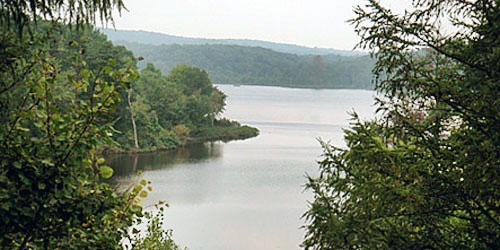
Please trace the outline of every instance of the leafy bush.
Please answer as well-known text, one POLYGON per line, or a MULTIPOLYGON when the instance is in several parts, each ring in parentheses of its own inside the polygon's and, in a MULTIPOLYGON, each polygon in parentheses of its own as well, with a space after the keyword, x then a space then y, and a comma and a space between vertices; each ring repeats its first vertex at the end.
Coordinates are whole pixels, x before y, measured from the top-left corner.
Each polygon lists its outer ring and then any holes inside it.
MULTIPOLYGON (((54 55, 56 48, 47 48, 46 37, 37 36, 27 40, 5 28, 0 35, 1 58, 10 59, 0 62, 0 118, 3 125, 0 129, 1 144, 0 149, 0 245, 6 248, 27 248, 66 249, 99 248, 113 249, 118 248, 120 239, 125 236, 127 227, 133 224, 134 216, 140 216, 141 210, 139 206, 129 204, 130 194, 116 193, 114 189, 100 180, 111 175, 111 168, 100 165, 104 162, 95 155, 102 144, 111 144, 112 122, 108 118, 120 97, 119 93, 137 74, 134 68, 113 69, 113 59, 98 73, 88 69, 88 65, 82 61, 83 52, 76 49, 68 68, 63 68, 63 64, 54 55)), ((78 47, 78 42, 73 42, 70 46, 78 47)), ((52 34, 40 34, 47 37, 52 34)))
MULTIPOLYGON (((145 233, 139 230, 135 232, 134 237, 131 239, 132 243, 132 249, 143 250, 180 250, 181 248, 176 244, 172 238, 172 230, 166 230, 163 228, 164 214, 164 206, 159 205, 155 205, 155 211, 145 212, 146 226, 145 233)), ((134 226, 133 230, 137 230, 134 226)))
POLYGON ((237 127, 242 125, 236 121, 233 121, 226 118, 222 118, 214 121, 214 126, 227 127, 237 127))

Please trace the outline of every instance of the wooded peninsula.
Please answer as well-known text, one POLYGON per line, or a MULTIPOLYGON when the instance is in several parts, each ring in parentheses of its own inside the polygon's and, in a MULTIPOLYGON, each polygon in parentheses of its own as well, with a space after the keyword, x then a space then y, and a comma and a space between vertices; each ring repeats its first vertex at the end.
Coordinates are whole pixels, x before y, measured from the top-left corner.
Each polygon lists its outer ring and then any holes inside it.
MULTIPOLYGON (((218 117, 224 111, 226 95, 213 85, 206 71, 196 67, 183 64, 176 64, 168 73, 164 74, 150 62, 137 75, 129 90, 121 93, 121 101, 118 105, 112 118, 115 122, 116 133, 112 135, 117 144, 108 146, 103 152, 139 152, 175 149, 187 143, 223 140, 225 141, 253 137, 258 135, 258 129, 247 126, 242 126, 237 122, 218 117)), ((63 47, 69 54, 81 51, 82 60, 88 62, 91 71, 98 72, 103 66, 103 62, 112 59, 116 60, 116 67, 128 66, 135 69, 138 62, 142 61, 143 57, 137 57, 123 46, 114 46, 106 37, 98 31, 89 27, 77 33, 64 29, 62 32, 64 40, 54 41, 53 47, 63 47)), ((61 54, 60 60, 69 56, 61 54)))

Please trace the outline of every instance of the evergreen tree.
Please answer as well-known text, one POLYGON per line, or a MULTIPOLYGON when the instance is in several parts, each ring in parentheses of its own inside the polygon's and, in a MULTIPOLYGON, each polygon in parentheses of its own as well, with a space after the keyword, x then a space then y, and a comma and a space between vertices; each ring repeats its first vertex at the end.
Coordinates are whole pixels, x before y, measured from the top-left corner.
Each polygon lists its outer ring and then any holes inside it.
POLYGON ((500 92, 500 0, 461 1, 457 0, 415 0, 411 9, 399 15, 381 5, 375 0, 369 0, 366 6, 355 8, 357 17, 351 20, 362 39, 359 46, 371 50, 377 61, 374 69, 376 89, 380 95, 378 118, 370 121, 361 121, 354 114, 350 129, 345 131, 346 149, 324 144, 325 154, 320 164, 320 175, 316 178, 310 178, 307 187, 314 192, 314 200, 304 217, 308 220, 306 238, 303 244, 306 249, 498 249, 500 245, 500 104, 498 96, 500 92))

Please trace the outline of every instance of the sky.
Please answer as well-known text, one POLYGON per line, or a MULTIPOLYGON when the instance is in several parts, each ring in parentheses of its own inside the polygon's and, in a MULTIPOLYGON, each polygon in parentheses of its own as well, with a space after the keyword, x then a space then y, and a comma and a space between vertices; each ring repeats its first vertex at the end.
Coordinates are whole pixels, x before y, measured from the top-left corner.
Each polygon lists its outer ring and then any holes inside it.
MULTIPOLYGON (((260 40, 301 45, 305 46, 351 50, 359 40, 352 25, 348 24, 347 20, 354 17, 353 6, 363 4, 365 0, 124 0, 128 11, 122 12, 121 16, 115 14, 115 25, 116 29, 149 31, 187 37, 222 39, 223 38, 260 40)), ((401 0, 386 0, 391 5, 400 5, 401 0)))

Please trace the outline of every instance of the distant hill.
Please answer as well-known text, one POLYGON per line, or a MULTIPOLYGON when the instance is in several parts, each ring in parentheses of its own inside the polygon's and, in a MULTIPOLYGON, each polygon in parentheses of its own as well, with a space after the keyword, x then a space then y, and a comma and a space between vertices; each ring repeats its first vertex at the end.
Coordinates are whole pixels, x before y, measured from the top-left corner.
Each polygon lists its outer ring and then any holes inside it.
POLYGON ((374 61, 368 56, 341 56, 332 54, 324 55, 299 55, 279 52, 261 47, 253 47, 234 45, 208 44, 198 45, 155 45, 117 41, 114 43, 123 45, 133 52, 136 56, 141 56, 146 59, 138 64, 141 69, 148 63, 152 63, 164 73, 166 74, 176 65, 180 63, 191 65, 204 69, 208 72, 213 82, 219 84, 246 84, 317 88, 347 88, 372 89, 371 80, 372 76, 371 71, 374 61))
POLYGON ((146 44, 155 45, 170 45, 172 44, 187 45, 222 44, 227 45, 235 45, 266 48, 280 52, 301 55, 323 55, 332 54, 346 56, 353 56, 366 55, 366 53, 355 51, 330 49, 326 48, 314 48, 289 44, 278 43, 256 40, 234 39, 214 39, 194 38, 190 38, 178 36, 174 36, 161 33, 142 31, 121 30, 105 29, 101 29, 101 32, 107 35, 109 40, 116 42, 117 41, 121 41, 146 44))

